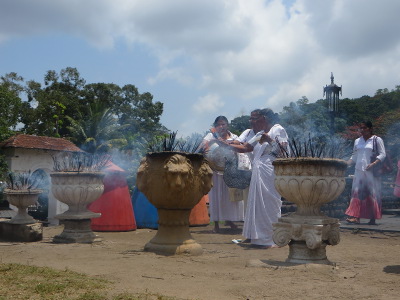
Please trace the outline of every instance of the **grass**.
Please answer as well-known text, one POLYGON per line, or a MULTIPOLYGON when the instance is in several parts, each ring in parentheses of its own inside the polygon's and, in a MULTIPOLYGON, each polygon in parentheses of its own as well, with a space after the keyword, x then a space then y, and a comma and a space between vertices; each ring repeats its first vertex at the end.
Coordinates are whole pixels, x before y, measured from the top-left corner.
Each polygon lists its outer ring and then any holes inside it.
POLYGON ((60 299, 65 300, 177 300, 177 298, 172 298, 148 292, 139 294, 124 293, 116 295, 112 295, 112 282, 104 279, 89 276, 79 273, 67 270, 61 271, 45 267, 40 267, 17 264, 0 264, 0 300, 56 300, 60 299))

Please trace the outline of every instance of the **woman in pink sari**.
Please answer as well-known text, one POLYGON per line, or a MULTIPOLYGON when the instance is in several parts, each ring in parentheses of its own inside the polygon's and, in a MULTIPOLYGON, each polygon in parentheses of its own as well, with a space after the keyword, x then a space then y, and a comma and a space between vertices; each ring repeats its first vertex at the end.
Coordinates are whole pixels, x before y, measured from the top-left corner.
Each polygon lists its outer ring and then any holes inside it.
POLYGON ((348 162, 350 164, 355 163, 355 172, 352 187, 352 196, 350 204, 345 213, 350 217, 345 220, 350 223, 360 224, 360 218, 370 219, 368 225, 376 225, 375 220, 382 218, 381 203, 381 178, 373 175, 372 169, 384 160, 386 156, 383 140, 372 133, 373 129, 371 121, 365 121, 360 124, 360 132, 362 136, 354 141, 353 154, 348 162))

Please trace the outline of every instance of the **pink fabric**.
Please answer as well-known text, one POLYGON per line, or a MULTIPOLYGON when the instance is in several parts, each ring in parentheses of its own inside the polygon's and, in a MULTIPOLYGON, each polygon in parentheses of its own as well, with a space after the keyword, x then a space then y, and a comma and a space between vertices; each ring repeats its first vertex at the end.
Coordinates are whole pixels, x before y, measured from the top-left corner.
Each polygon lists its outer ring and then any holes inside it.
POLYGON ((362 171, 356 170, 355 176, 353 180, 352 191, 352 197, 350 201, 350 204, 345 213, 346 215, 358 218, 373 219, 381 219, 382 217, 381 203, 380 192, 380 178, 374 177, 371 171, 362 171))
POLYGON ((345 213, 347 215, 358 218, 375 219, 380 219, 382 218, 382 214, 381 209, 378 204, 376 200, 375 199, 374 201, 372 197, 368 197, 363 201, 359 200, 361 199, 356 198, 352 198, 350 204, 345 213))

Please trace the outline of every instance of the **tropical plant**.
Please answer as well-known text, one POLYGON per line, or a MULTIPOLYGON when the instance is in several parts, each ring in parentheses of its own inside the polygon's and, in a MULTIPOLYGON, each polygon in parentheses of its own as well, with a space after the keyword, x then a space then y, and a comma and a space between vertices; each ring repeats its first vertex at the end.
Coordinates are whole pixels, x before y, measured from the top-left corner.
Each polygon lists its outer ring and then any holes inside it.
POLYGON ((127 141, 123 136, 121 130, 129 125, 119 126, 116 119, 110 108, 105 107, 105 105, 99 102, 96 102, 88 107, 87 115, 85 117, 80 113, 79 121, 67 116, 66 117, 71 124, 68 128, 72 136, 72 140, 84 150, 91 153, 100 152, 106 152, 112 148, 120 148, 126 145, 127 141))
POLYGON ((98 172, 103 170, 111 160, 110 155, 102 155, 94 154, 83 152, 61 152, 56 155, 52 156, 53 160, 53 170, 56 172, 98 172))
POLYGON ((8 175, 6 182, 6 187, 7 189, 16 190, 31 190, 38 189, 44 179, 44 178, 40 172, 39 174, 33 173, 32 174, 30 170, 27 172, 9 172, 8 175))

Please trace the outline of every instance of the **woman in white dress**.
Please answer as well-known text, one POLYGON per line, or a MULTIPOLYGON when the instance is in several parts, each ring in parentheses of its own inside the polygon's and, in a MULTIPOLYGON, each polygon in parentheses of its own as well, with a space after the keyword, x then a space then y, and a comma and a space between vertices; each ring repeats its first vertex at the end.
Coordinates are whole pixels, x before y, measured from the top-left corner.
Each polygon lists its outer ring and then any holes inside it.
POLYGON ((249 135, 255 135, 247 141, 239 145, 234 143, 228 146, 235 148, 239 152, 249 152, 253 151, 252 174, 246 211, 243 230, 243 236, 250 241, 253 247, 262 248, 267 248, 276 247, 272 239, 273 231, 272 223, 276 223, 281 215, 281 197, 275 188, 274 181, 275 176, 272 163, 280 151, 280 147, 276 142, 277 139, 282 146, 287 147, 288 136, 284 128, 280 125, 275 123, 276 116, 271 109, 264 109, 260 110, 254 110, 251 114, 250 120, 253 130, 249 135))
POLYGON ((370 219, 368 225, 376 225, 375 220, 377 219, 381 219, 382 215, 381 206, 382 206, 381 197, 381 178, 373 175, 372 169, 385 159, 386 155, 384 144, 381 138, 372 134, 372 123, 369 121, 365 121, 360 124, 360 132, 362 136, 355 140, 352 157, 349 159, 348 164, 352 164, 355 163, 355 173, 352 186, 352 197, 350 201, 350 204, 345 213, 346 215, 351 216, 346 220, 350 223, 360 224, 360 218, 370 219), (370 159, 375 151, 374 162, 370 159))
MULTIPOLYGON (((243 221, 244 217, 244 208, 243 201, 231 201, 229 190, 223 179, 223 169, 214 167, 213 182, 213 186, 208 194, 209 198, 209 203, 210 221, 214 222, 214 232, 220 232, 219 222, 224 220, 226 225, 229 225, 232 230, 238 228, 234 222, 239 221, 243 221)), ((228 119, 224 116, 218 116, 215 120, 213 126, 215 127, 204 137, 202 145, 206 152, 212 148, 212 144, 217 141, 222 141, 228 143, 233 141, 238 136, 228 131, 228 119)), ((219 159, 224 161, 224 155, 228 155, 230 153, 222 153, 222 155, 219 159)), ((221 163, 217 162, 211 166, 221 163)), ((207 159, 212 160, 210 156, 207 159)))

